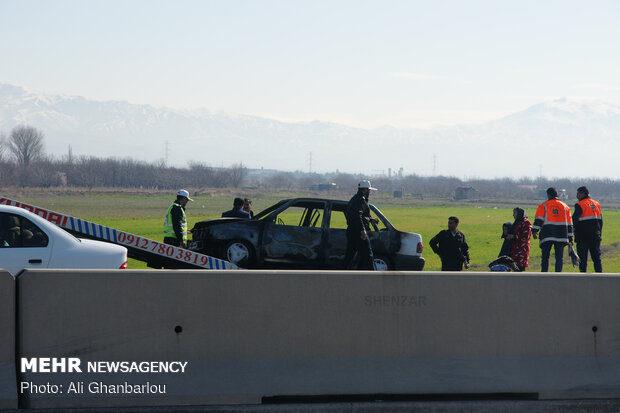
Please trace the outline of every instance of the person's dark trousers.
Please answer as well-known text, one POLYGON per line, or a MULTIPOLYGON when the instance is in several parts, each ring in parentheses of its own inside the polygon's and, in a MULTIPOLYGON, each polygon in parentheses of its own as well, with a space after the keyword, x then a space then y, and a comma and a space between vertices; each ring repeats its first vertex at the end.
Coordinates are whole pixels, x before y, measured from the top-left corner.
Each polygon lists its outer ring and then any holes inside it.
POLYGON ((355 252, 355 241, 349 231, 347 231, 346 234, 347 243, 345 256, 343 262, 343 268, 346 270, 351 269, 353 262, 352 262, 355 252))
POLYGON ((588 252, 590 252, 594 267, 595 271, 601 273, 602 271, 601 251, 600 246, 600 240, 595 240, 591 242, 581 242, 577 243, 577 253, 579 257, 580 261, 579 268, 581 272, 587 272, 587 266, 588 252))
POLYGON ((442 260, 442 271, 462 271, 463 265, 463 263, 459 261, 456 261, 442 260))
POLYGON ((370 250, 368 241, 362 240, 359 234, 351 234, 347 231, 347 248, 344 263, 345 269, 353 269, 357 265, 357 269, 364 270, 373 270, 374 266, 370 254, 370 250))
POLYGON ((567 244, 563 242, 546 242, 540 245, 542 255, 541 258, 541 272, 548 272, 550 252, 553 245, 555 252, 555 272, 562 272, 563 266, 563 254, 564 248, 567 244))

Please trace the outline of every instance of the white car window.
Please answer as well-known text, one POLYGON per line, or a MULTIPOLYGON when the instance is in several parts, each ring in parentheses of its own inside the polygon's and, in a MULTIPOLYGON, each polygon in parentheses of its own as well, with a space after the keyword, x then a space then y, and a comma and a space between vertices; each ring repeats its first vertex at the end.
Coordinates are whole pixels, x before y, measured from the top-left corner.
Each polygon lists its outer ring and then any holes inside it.
POLYGON ((26 218, 18 215, 7 213, 0 213, 0 248, 27 248, 46 247, 49 241, 48 236, 36 225, 26 218))

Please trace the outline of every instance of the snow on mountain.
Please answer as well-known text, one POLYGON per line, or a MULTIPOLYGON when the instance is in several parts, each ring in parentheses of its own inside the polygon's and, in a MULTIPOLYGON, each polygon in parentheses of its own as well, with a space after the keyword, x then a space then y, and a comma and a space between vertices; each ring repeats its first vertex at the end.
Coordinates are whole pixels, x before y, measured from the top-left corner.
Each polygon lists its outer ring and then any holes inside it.
POLYGON ((369 130, 325 122, 284 122, 247 115, 232 116, 205 110, 182 111, 115 101, 93 101, 77 96, 39 94, 17 86, 0 84, 0 130, 6 134, 17 124, 28 124, 44 131, 47 153, 58 156, 66 154, 70 145, 75 155, 107 157, 130 157, 151 162, 164 158, 168 141, 169 165, 186 166, 191 160, 215 166, 226 166, 239 162, 253 168, 261 167, 285 170, 308 170, 311 152, 313 170, 358 172, 370 175, 403 167, 406 173, 432 174, 436 158, 436 173, 462 177, 537 176, 541 168, 545 176, 599 176, 620 179, 616 156, 620 150, 620 107, 608 103, 564 98, 538 104, 519 112, 486 124, 437 128, 429 130, 400 129, 387 126, 369 130))

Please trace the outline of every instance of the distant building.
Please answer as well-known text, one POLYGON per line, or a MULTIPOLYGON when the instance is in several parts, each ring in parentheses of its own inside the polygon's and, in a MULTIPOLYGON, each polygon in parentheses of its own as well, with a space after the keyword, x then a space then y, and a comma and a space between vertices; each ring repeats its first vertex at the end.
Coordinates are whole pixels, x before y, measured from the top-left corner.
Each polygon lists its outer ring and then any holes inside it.
POLYGON ((476 191, 473 187, 469 186, 465 187, 457 187, 455 190, 454 200, 471 199, 473 199, 475 195, 476 191))

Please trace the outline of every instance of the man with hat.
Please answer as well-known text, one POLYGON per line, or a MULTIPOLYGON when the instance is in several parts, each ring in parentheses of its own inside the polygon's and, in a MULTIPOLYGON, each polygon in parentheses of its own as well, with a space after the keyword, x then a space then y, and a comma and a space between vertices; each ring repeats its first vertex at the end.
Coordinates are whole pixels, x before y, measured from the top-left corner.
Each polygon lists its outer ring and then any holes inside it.
POLYGON ((187 223, 185 211, 185 207, 188 201, 194 201, 189 196, 188 191, 182 189, 178 191, 176 199, 169 207, 166 214, 164 224, 164 243, 183 248, 186 248, 187 238, 187 223))
POLYGON ((587 272, 587 266, 588 252, 590 252, 594 267, 595 272, 602 273, 602 268, 601 251, 600 247, 602 236, 603 221, 602 217, 600 204, 591 198, 587 187, 583 186, 578 188, 576 196, 579 202, 575 204, 574 212, 572 217, 574 228, 575 241, 577 244, 577 253, 580 259, 579 264, 580 272, 587 272))
POLYGON ((344 261, 345 269, 350 269, 354 267, 353 258, 357 252, 358 269, 367 270, 374 270, 374 265, 368 237, 368 231, 370 231, 370 222, 378 223, 378 219, 370 217, 370 209, 368 205, 368 199, 371 190, 375 190, 367 180, 359 181, 357 193, 349 200, 346 212, 347 226, 347 247, 344 261))

